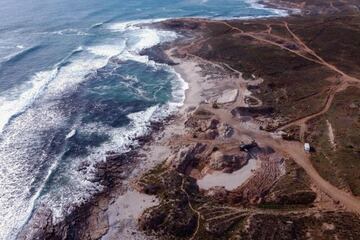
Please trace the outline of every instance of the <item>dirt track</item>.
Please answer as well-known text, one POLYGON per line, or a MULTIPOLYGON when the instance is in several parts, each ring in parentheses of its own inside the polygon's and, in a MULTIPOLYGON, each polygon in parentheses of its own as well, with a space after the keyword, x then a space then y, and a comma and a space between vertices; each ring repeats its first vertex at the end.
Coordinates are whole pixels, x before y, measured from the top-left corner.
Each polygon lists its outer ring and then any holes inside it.
POLYGON ((256 140, 260 146, 269 146, 274 149, 290 157, 299 165, 303 168, 320 190, 324 192, 328 195, 333 199, 341 203, 349 210, 356 213, 360 214, 360 199, 357 198, 344 191, 337 188, 325 180, 321 177, 313 166, 309 158, 309 154, 305 153, 303 149, 303 144, 298 142, 289 142, 281 139, 277 139, 272 136, 267 132, 255 131, 241 127, 239 123, 227 110, 221 109, 214 109, 208 106, 207 110, 212 112, 222 121, 227 123, 233 127, 240 134, 244 134, 249 136, 256 140))
POLYGON ((195 238, 197 233, 198 233, 200 225, 200 220, 201 216, 200 212, 193 207, 190 201, 190 199, 189 195, 185 189, 184 188, 185 178, 182 179, 181 189, 187 197, 188 203, 189 208, 197 215, 197 224, 196 229, 190 239, 191 240, 195 238))
MULTIPOLYGON (((306 129, 306 122, 310 120, 327 112, 331 106, 333 100, 336 93, 344 90, 350 85, 358 84, 360 80, 347 74, 339 69, 334 65, 326 61, 321 57, 314 51, 303 42, 290 28, 287 22, 284 22, 283 25, 286 29, 288 33, 292 36, 294 43, 301 47, 299 50, 293 50, 283 45, 267 39, 263 37, 263 33, 259 33, 245 32, 243 30, 233 26, 227 22, 222 21, 221 23, 231 28, 232 30, 237 31, 241 34, 246 36, 251 37, 256 40, 264 42, 268 44, 276 46, 295 54, 305 59, 324 66, 340 75, 341 84, 335 85, 329 92, 326 102, 323 108, 318 112, 301 118, 293 121, 281 126, 278 130, 282 130, 293 125, 299 125, 302 129, 306 129)), ((265 34, 271 36, 271 26, 268 26, 268 30, 265 34)), ((303 139, 303 134, 301 134, 300 138, 303 139)))
MULTIPOLYGON (((310 155, 304 152, 302 143, 298 142, 289 142, 276 137, 272 134, 267 132, 247 128, 241 125, 239 121, 233 117, 228 109, 215 109, 206 104, 205 108, 217 116, 221 122, 227 123, 235 129, 238 135, 241 134, 250 136, 261 146, 268 146, 281 153, 292 158, 297 164, 303 168, 317 187, 333 199, 341 204, 350 211, 360 214, 360 200, 348 193, 334 186, 320 176, 312 164, 310 159, 310 155)), ((268 30, 264 32, 246 32, 236 27, 232 26, 229 22, 223 21, 218 21, 204 20, 209 23, 223 24, 230 28, 230 31, 236 32, 241 35, 253 38, 255 40, 275 46, 299 56, 316 64, 319 64, 333 71, 340 76, 340 83, 332 86, 328 94, 326 102, 322 109, 315 113, 290 122, 282 126, 281 129, 294 125, 300 125, 303 133, 306 128, 306 122, 311 119, 326 113, 330 108, 336 93, 344 90, 351 85, 359 86, 360 80, 349 75, 340 70, 335 66, 327 62, 306 45, 290 28, 288 23, 284 22, 283 25, 292 37, 292 39, 285 39, 294 43, 299 46, 299 50, 294 50, 287 47, 274 41, 269 40, 267 36, 272 35, 272 28, 268 25, 268 30)), ((187 50, 193 46, 198 44, 195 42, 181 48, 181 52, 189 57, 195 57, 215 66, 218 67, 224 66, 236 73, 241 74, 240 72, 223 63, 218 62, 214 63, 193 54, 189 54, 187 50)), ((275 38, 279 38, 279 36, 271 36, 275 38)), ((228 106, 230 108, 237 106, 228 106)), ((200 41, 204 41, 202 38, 200 41)))

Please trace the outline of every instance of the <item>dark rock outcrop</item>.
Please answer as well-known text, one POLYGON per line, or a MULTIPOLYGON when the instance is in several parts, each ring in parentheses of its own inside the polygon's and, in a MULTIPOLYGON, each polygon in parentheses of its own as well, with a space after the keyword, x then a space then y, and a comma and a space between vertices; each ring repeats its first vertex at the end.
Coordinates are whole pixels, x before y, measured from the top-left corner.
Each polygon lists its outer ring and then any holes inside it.
POLYGON ((162 205, 149 209, 143 214, 139 220, 139 225, 141 230, 149 232, 164 232, 172 235, 178 237, 186 237, 191 235, 195 231, 197 221, 196 216, 187 205, 187 203, 178 202, 173 204, 166 204, 162 205))
POLYGON ((142 180, 149 183, 146 184, 156 184, 160 187, 157 196, 162 200, 158 206, 145 210, 139 220, 140 229, 152 235, 163 237, 167 239, 181 239, 185 237, 189 237, 195 231, 197 224, 197 214, 190 208, 192 201, 199 195, 199 189, 196 183, 195 179, 186 176, 174 170, 171 170, 160 173, 156 172, 147 176, 142 180))
POLYGON ((249 116, 252 117, 265 116, 269 117, 270 116, 274 113, 274 108, 272 107, 236 107, 238 108, 234 108, 231 112, 233 116, 240 117, 245 117, 249 116))
POLYGON ((218 151, 213 154, 213 155, 210 161, 210 167, 215 170, 222 170, 222 171, 230 173, 234 171, 238 170, 242 167, 247 164, 248 160, 250 159, 250 155, 248 153, 244 152, 234 155, 230 155, 224 154, 218 151))
POLYGON ((164 46, 162 47, 158 45, 155 46, 151 48, 145 49, 140 52, 140 55, 145 55, 149 57, 149 59, 154 61, 158 63, 165 64, 172 66, 176 65, 176 63, 171 60, 164 51, 164 46))
POLYGON ((206 148, 206 144, 197 143, 199 144, 192 145, 184 148, 180 150, 173 162, 172 167, 177 171, 181 173, 185 173, 186 169, 193 164, 197 164, 197 155, 202 153, 206 148))
POLYGON ((305 191, 297 191, 286 194, 271 194, 265 199, 265 203, 269 204, 286 205, 294 205, 292 204, 299 205, 303 205, 312 204, 315 200, 317 196, 315 192, 311 191, 307 191, 303 190, 305 191))

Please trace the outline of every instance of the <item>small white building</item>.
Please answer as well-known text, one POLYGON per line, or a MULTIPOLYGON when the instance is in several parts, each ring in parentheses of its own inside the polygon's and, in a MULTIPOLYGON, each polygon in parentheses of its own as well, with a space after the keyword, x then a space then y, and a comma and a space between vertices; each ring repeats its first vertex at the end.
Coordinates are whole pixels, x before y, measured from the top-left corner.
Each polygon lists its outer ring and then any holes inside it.
POLYGON ((310 152, 311 148, 309 143, 305 143, 304 146, 304 151, 306 152, 310 152))

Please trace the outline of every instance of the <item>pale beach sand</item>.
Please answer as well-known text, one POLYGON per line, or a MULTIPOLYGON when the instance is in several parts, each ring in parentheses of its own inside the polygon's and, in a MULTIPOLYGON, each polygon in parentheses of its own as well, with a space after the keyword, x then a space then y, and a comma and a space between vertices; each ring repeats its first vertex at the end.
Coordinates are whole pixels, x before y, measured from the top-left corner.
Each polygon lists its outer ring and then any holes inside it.
POLYGON ((200 189, 208 190, 214 187, 224 187, 226 190, 231 191, 237 188, 247 181, 253 175, 254 171, 260 167, 260 162, 254 159, 250 159, 246 165, 240 169, 232 173, 224 173, 220 171, 215 171, 207 175, 203 178, 198 180, 197 183, 200 189))
POLYGON ((203 86, 206 79, 202 76, 200 67, 198 67, 198 63, 194 61, 184 61, 179 59, 173 58, 174 61, 180 63, 174 67, 176 72, 186 81, 189 86, 185 93, 186 97, 183 105, 179 110, 175 118, 165 125, 164 130, 155 133, 154 140, 140 149, 140 154, 144 156, 139 166, 135 168, 127 182, 128 187, 121 195, 112 200, 106 212, 109 220, 109 230, 103 239, 107 240, 118 239, 150 239, 137 229, 137 221, 144 210, 159 203, 157 199, 138 192, 131 186, 131 182, 134 181, 144 173, 159 164, 167 160, 172 154, 171 147, 169 143, 172 138, 177 135, 181 135, 185 132, 184 123, 187 118, 187 113, 189 108, 198 106, 204 99, 202 95, 203 86))

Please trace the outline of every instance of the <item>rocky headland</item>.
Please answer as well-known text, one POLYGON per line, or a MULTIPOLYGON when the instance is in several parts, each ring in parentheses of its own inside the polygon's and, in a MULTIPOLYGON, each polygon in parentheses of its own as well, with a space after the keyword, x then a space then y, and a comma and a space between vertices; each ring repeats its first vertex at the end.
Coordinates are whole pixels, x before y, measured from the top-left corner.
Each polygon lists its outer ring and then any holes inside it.
POLYGON ((176 115, 161 123, 153 123, 151 134, 139 139, 140 144, 127 154, 109 153, 106 162, 98 166, 98 180, 107 188, 87 203, 79 207, 63 221, 53 225, 51 212, 45 210, 36 213, 20 235, 18 239, 360 239, 360 177, 359 173, 360 137, 360 24, 359 3, 355 1, 280 1, 272 0, 262 4, 283 9, 297 9, 296 15, 278 18, 239 20, 179 19, 155 23, 150 26, 178 32, 182 37, 174 42, 155 47, 144 52, 158 62, 170 64, 189 84, 184 105, 176 115), (313 148, 311 153, 304 152, 304 142, 309 142, 313 148))

